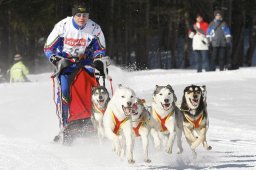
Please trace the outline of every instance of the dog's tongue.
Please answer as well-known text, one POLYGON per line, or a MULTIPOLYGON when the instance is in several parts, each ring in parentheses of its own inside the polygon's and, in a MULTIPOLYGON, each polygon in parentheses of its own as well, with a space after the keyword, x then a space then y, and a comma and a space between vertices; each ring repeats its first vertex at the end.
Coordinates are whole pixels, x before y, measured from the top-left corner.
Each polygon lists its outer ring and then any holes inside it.
POLYGON ((198 99, 193 99, 194 102, 198 102, 198 99))
POLYGON ((99 101, 99 103, 102 107, 104 105, 104 101, 99 101))
POLYGON ((124 111, 126 114, 130 114, 132 112, 132 108, 130 107, 124 107, 124 111))
POLYGON ((197 106, 198 100, 199 99, 193 99, 191 100, 190 100, 192 105, 195 106, 197 106))
POLYGON ((170 103, 166 104, 162 104, 164 109, 167 109, 170 105, 170 103))
POLYGON ((164 104, 165 107, 169 107, 171 105, 169 104, 164 104))
POLYGON ((197 105, 198 101, 198 99, 193 99, 192 101, 193 101, 192 103, 195 107, 197 105))

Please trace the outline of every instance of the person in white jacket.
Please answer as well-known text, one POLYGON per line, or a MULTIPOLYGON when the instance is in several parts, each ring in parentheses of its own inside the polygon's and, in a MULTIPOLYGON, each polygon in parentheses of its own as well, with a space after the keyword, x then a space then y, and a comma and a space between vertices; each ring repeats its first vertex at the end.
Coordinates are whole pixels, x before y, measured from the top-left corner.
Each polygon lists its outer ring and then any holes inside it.
POLYGON ((202 69, 205 69, 205 71, 209 71, 209 48, 208 41, 206 37, 206 32, 208 28, 208 23, 204 21, 202 15, 198 14, 197 14, 196 18, 196 22, 193 24, 193 28, 189 30, 189 38, 193 39, 192 44, 193 50, 196 58, 197 64, 197 72, 202 72, 202 69))
POLYGON ((61 89, 58 95, 57 103, 60 105, 60 109, 62 121, 62 125, 66 130, 68 126, 73 124, 70 122, 79 122, 81 128, 85 121, 90 121, 92 107, 91 100, 91 87, 95 86, 95 79, 94 71, 95 69, 99 70, 101 75, 107 76, 107 65, 109 65, 108 57, 105 55, 106 51, 105 46, 105 39, 102 31, 99 25, 89 19, 89 8, 86 4, 80 3, 82 4, 75 4, 72 10, 72 17, 68 17, 60 21, 56 24, 48 37, 44 47, 45 57, 53 64, 56 69, 55 75, 58 80, 61 89), (81 80, 79 88, 82 89, 76 89, 76 93, 72 94, 73 81, 79 82, 77 76, 81 70, 86 73, 82 76, 85 80, 81 80), (77 100, 77 103, 71 101, 77 92, 79 97, 77 100), (72 107, 70 105, 74 103, 72 107))

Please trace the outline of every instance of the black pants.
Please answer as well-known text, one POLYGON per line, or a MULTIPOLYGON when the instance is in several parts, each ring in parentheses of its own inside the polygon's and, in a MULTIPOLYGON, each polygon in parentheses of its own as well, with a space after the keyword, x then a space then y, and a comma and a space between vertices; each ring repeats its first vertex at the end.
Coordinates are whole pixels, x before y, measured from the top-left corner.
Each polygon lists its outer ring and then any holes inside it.
POLYGON ((210 69, 211 71, 215 71, 216 69, 216 62, 219 66, 221 72, 222 71, 224 70, 225 61, 226 47, 213 47, 212 50, 211 60, 210 65, 210 69))

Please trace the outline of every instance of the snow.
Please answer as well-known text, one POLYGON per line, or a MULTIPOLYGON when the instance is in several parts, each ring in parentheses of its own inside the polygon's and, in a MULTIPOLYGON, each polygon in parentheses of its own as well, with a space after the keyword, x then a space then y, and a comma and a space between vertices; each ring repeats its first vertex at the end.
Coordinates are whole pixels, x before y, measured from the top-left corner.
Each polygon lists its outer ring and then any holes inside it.
MULTIPOLYGON (((33 82, 11 84, 5 83, 0 85, 0 169, 20 169, 24 170, 31 169, 71 170, 88 169, 198 169, 256 169, 256 116, 255 112, 256 108, 255 100, 256 92, 256 68, 242 68, 238 70, 230 71, 223 71, 196 73, 195 70, 153 70, 133 72, 127 72, 115 66, 110 66, 110 75, 112 76, 114 89, 121 83, 134 89, 138 96, 145 99, 150 104, 151 98, 155 85, 172 85, 180 102, 185 87, 191 84, 206 85, 208 93, 207 99, 208 105, 208 111, 210 118, 210 127, 207 134, 208 142, 214 149, 210 151, 206 151, 201 145, 197 148, 198 158, 193 160, 192 154, 183 136, 183 142, 184 152, 180 155, 175 154, 177 148, 174 144, 174 153, 169 155, 163 151, 159 151, 155 149, 150 140, 149 156, 153 162, 149 164, 144 163, 140 139, 136 139, 135 148, 135 165, 129 165, 126 160, 118 157, 111 151, 111 143, 107 139, 101 142, 95 137, 82 138, 75 141, 74 146, 64 146, 52 143, 53 137, 59 132, 58 119, 55 113, 55 106, 53 101, 52 82, 50 78, 50 73, 28 76, 33 82)), ((111 86, 107 80, 108 90, 111 86)))

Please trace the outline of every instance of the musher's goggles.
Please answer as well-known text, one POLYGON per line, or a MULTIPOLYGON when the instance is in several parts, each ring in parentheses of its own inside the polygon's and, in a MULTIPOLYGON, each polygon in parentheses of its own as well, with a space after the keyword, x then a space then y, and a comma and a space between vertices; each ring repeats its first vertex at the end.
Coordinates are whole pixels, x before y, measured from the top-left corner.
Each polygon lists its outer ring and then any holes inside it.
POLYGON ((84 18, 89 16, 89 13, 76 13, 75 16, 79 17, 83 17, 84 18))

